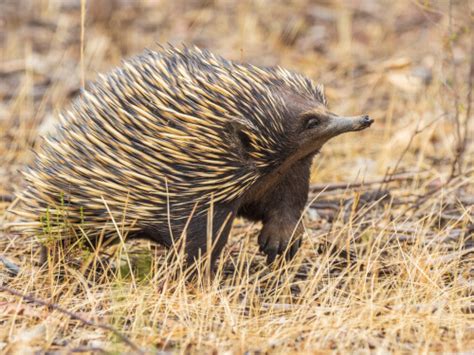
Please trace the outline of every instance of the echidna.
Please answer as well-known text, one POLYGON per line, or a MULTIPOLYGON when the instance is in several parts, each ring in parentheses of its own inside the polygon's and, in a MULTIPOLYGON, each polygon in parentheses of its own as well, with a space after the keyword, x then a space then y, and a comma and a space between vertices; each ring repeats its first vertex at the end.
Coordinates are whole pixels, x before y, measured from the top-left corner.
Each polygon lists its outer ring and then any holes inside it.
POLYGON ((303 76, 280 68, 263 68, 246 64, 238 64, 197 48, 177 48, 170 46, 154 51, 147 51, 91 84, 62 116, 58 129, 47 137, 32 166, 25 171, 28 187, 20 195, 21 207, 15 211, 27 222, 16 225, 40 237, 45 233, 67 239, 83 237, 92 245, 109 242, 121 235, 130 238, 146 238, 169 247, 179 237, 185 235, 188 261, 193 261, 200 252, 206 252, 209 233, 213 236, 212 261, 217 258, 226 242, 233 219, 237 216, 264 222, 258 241, 262 251, 266 253, 270 263, 279 253, 291 258, 300 246, 301 227, 298 222, 307 199, 312 158, 327 140, 342 133, 365 129, 373 122, 368 116, 340 117, 328 111, 322 88, 303 76))

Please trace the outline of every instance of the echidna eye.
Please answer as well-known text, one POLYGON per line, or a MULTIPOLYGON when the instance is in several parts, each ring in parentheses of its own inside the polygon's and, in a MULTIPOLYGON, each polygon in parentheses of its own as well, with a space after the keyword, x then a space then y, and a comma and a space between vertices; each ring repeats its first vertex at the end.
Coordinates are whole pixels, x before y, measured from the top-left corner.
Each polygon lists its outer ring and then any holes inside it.
POLYGON ((306 127, 307 129, 311 129, 314 128, 320 124, 320 120, 319 117, 313 116, 312 116, 307 120, 306 127))

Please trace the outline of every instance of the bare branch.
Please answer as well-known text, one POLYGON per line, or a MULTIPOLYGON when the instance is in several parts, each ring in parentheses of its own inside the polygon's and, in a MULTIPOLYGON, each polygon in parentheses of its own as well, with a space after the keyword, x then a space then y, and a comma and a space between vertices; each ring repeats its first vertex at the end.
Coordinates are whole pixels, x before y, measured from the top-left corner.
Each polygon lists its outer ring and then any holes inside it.
POLYGON ((134 343, 127 337, 125 335, 109 325, 94 322, 90 320, 84 318, 76 313, 70 311, 54 303, 48 302, 35 297, 30 295, 24 294, 16 290, 0 284, 0 290, 34 303, 43 306, 47 307, 69 316, 71 318, 79 321, 85 324, 96 328, 100 328, 111 332, 132 349, 139 354, 144 354, 144 352, 134 343))

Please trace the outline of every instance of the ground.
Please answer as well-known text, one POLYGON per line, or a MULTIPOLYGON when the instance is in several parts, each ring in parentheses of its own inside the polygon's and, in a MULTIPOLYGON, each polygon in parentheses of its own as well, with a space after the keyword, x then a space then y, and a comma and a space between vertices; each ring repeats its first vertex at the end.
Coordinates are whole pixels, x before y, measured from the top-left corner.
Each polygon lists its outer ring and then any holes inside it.
POLYGON ((0 3, 0 288, 0 351, 9 353, 42 352, 133 352, 146 351, 242 353, 247 352, 455 352, 474 350, 474 163, 472 106, 473 56, 473 1, 366 1, 269 1, 139 1, 121 0, 20 1, 8 0, 0 3), (79 250, 68 259, 50 260, 47 266, 39 267, 35 240, 2 230, 13 217, 6 211, 16 202, 14 193, 23 188, 20 170, 33 159, 32 151, 56 122, 59 114, 79 92, 84 83, 120 64, 120 60, 165 42, 194 44, 235 60, 261 65, 278 65, 300 72, 325 85, 330 109, 339 114, 369 114, 376 121, 369 130, 333 139, 314 160, 311 191, 304 216, 305 240, 296 260, 268 267, 255 242, 260 225, 238 220, 234 225, 231 240, 220 261, 216 275, 185 283, 179 262, 167 262, 168 252, 150 243, 129 243, 93 253, 79 250))

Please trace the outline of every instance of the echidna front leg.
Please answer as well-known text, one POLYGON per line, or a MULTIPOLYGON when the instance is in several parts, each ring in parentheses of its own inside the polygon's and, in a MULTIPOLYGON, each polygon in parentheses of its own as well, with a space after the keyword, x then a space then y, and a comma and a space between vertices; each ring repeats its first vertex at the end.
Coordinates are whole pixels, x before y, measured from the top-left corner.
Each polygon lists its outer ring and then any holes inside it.
POLYGON ((268 263, 272 263, 275 259, 277 255, 285 255, 286 259, 289 260, 295 256, 301 244, 301 238, 303 233, 303 229, 298 217, 296 215, 280 214, 281 215, 276 215, 265 222, 258 238, 258 242, 260 246, 260 250, 266 254, 268 263))
POLYGON ((309 177, 310 173, 311 159, 307 158, 296 163, 291 169, 280 181, 275 188, 266 193, 262 202, 263 220, 263 226, 258 239, 261 251, 266 252, 268 264, 273 262, 277 255, 285 254, 287 259, 292 259, 300 247, 303 228, 300 222, 302 212, 306 203, 309 189, 309 177))

